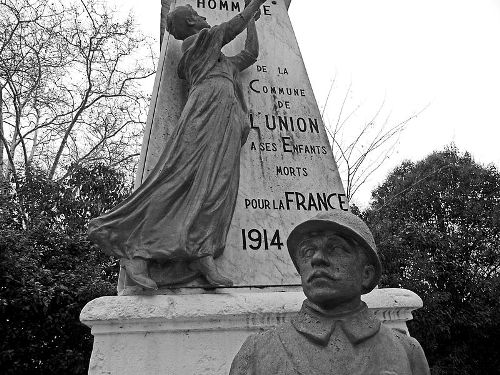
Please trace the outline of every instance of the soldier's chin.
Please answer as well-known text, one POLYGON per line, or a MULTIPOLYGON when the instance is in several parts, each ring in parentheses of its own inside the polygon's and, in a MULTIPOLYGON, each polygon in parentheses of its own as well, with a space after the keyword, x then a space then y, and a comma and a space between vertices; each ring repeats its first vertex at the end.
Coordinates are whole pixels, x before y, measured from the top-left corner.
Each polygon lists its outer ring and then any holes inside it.
POLYGON ((340 297, 341 297, 339 292, 326 283, 323 285, 317 285, 319 283, 314 283, 315 285, 309 285, 308 287, 304 287, 304 293, 309 300, 314 303, 320 306, 325 305, 330 305, 334 304, 339 301, 340 297))
POLYGON ((309 300, 322 308, 329 309, 340 307, 346 304, 350 305, 354 301, 359 300, 361 293, 355 286, 345 285, 342 282, 330 280, 330 283, 326 280, 320 281, 319 279, 303 284, 303 289, 304 293, 309 300))

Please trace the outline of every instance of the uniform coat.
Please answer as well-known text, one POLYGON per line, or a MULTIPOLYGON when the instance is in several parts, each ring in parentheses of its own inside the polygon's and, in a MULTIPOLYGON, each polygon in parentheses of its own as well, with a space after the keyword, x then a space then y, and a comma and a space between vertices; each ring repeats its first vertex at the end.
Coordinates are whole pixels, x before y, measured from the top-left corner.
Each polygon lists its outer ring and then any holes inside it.
POLYGON ((382 325, 368 309, 364 302, 357 310, 341 315, 330 315, 306 299, 298 316, 288 322, 268 331, 250 336, 245 342, 232 363, 230 375, 374 375, 431 375, 423 350, 418 342, 405 334, 382 325))

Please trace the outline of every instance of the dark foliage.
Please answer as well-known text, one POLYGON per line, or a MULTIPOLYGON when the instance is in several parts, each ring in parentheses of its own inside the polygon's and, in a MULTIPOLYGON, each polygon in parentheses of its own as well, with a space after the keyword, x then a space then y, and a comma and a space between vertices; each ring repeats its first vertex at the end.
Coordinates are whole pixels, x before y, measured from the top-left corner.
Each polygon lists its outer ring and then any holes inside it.
POLYGON ((35 171, 26 174, 15 193, 4 184, 4 193, 0 198, 0 374, 86 374, 92 345, 92 337, 88 328, 79 323, 79 314, 87 302, 102 295, 114 295, 118 268, 116 261, 94 248, 86 239, 86 226, 89 220, 121 201, 128 193, 123 177, 115 171, 101 165, 88 168, 77 167, 68 179, 58 183, 49 180, 42 174, 35 171))
POLYGON ((412 290, 421 296, 425 307, 415 313, 415 320, 410 323, 411 332, 421 343, 425 350, 434 375, 447 374, 500 374, 500 358, 497 351, 500 346, 500 173, 492 166, 484 167, 474 162, 469 154, 461 154, 452 146, 441 152, 435 152, 419 163, 405 162, 393 171, 384 183, 374 191, 372 204, 364 213, 364 217, 373 231, 385 269, 381 287, 400 287, 412 290))

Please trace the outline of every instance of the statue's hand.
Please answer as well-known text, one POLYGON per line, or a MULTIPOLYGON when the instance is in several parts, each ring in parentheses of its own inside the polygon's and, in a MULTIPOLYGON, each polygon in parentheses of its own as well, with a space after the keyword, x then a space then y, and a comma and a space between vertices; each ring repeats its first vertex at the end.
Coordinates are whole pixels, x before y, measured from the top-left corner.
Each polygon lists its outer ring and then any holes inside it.
POLYGON ((255 1, 259 3, 259 4, 263 4, 268 0, 245 0, 245 8, 253 1, 255 1))
MULTIPOLYGON (((260 18, 261 14, 261 10, 260 9, 255 13, 254 20, 256 21, 260 18)), ((253 0, 245 0, 245 8, 253 1, 255 0, 253 0)), ((262 4, 267 0, 256 0, 257 1, 262 4)))
POLYGON ((256 21, 260 18, 261 14, 261 10, 259 9, 256 13, 254 17, 255 22, 256 21))
POLYGON ((262 13, 260 10, 260 8, 256 13, 255 11, 255 16, 253 16, 253 20, 256 21, 258 21, 262 13))

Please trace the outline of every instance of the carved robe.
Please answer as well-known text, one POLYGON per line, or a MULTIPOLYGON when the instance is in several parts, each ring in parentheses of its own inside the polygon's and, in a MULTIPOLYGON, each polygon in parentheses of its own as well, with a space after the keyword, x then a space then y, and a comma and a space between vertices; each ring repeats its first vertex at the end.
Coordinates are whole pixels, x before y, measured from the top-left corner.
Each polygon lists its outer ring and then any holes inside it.
POLYGON ((207 256, 217 257, 223 251, 237 196, 239 181, 240 151, 249 131, 249 127, 241 85, 238 73, 255 62, 255 58, 245 50, 233 58, 222 55, 221 48, 235 37, 228 22, 218 26, 200 31, 192 45, 185 51, 178 67, 178 75, 189 82, 190 89, 187 101, 174 132, 168 141, 157 164, 143 184, 127 199, 105 215, 91 221, 89 228, 89 238, 108 253, 123 258, 141 257, 150 260, 179 262, 192 260, 207 256))
POLYGON ((245 342, 232 363, 230 375, 391 375, 430 375, 429 367, 420 344, 414 339, 400 332, 390 329, 383 325, 368 310, 364 303, 358 310, 342 316, 328 316, 318 310, 313 304, 306 300, 299 314, 290 322, 265 332, 250 336, 245 342))

